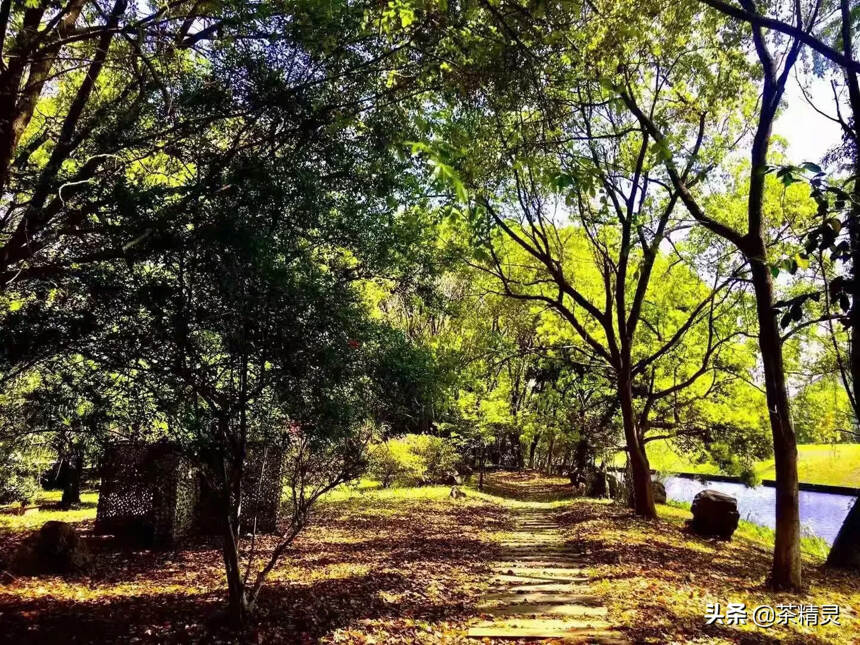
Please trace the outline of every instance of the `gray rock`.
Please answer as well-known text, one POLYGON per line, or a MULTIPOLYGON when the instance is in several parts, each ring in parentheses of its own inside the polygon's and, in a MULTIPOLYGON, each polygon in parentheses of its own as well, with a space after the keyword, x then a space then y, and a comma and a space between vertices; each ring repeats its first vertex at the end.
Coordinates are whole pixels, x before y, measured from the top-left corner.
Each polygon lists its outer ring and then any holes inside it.
POLYGON ((661 504, 665 504, 667 500, 667 496, 665 487, 663 483, 657 480, 652 480, 652 492, 655 503, 661 504))
POLYGON ((736 498, 715 490, 707 489, 700 492, 695 496, 692 506, 693 519, 689 523, 690 529, 700 535, 725 539, 730 539, 738 525, 739 515, 736 498))
POLYGON ((610 496, 610 485, 608 481, 610 477, 604 470, 599 469, 595 469, 587 475, 584 494, 588 497, 603 498, 610 496))

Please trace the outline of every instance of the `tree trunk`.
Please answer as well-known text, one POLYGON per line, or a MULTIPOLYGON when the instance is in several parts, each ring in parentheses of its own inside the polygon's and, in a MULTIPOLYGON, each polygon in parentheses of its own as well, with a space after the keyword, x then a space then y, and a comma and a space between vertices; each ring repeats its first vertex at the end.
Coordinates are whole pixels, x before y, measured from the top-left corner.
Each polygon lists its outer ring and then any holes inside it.
POLYGON ((82 455, 75 455, 67 461, 67 475, 65 479, 61 503, 61 508, 68 509, 81 504, 80 496, 82 473, 84 460, 82 455))
POLYGON ((228 618, 233 627, 243 627, 251 612, 242 578, 238 553, 236 536, 231 523, 228 519, 224 531, 223 549, 222 550, 228 587, 228 618))
POLYGON ((530 445, 529 452, 529 469, 532 470, 534 469, 535 459, 535 452, 538 445, 539 435, 535 435, 530 445))
POLYGON ((225 477, 222 493, 222 552, 228 588, 228 618, 231 625, 237 628, 243 627, 251 611, 241 570, 239 551, 238 522, 237 511, 234 500, 234 494, 227 484, 229 477, 225 477))
POLYGON ((483 492, 484 476, 485 450, 485 447, 482 443, 480 451, 479 464, 479 490, 483 492))
POLYGON ((512 432, 510 438, 514 455, 516 470, 522 470, 524 465, 524 457, 520 437, 518 432, 512 432))
MULTIPOLYGON (((849 239, 851 258, 851 271, 856 277, 860 268, 860 85, 856 74, 845 69, 845 76, 852 116, 853 174, 852 200, 850 204, 850 214, 848 220, 849 239)), ((860 404, 857 399, 857 385, 860 381, 860 305, 860 279, 851 280, 850 289, 852 300, 852 305, 848 312, 849 320, 849 367, 850 379, 846 379, 843 371, 843 382, 851 402, 855 417, 860 419, 860 404)), ((854 53, 851 8, 848 0, 840 0, 842 45, 843 51, 847 56, 852 57, 854 53)))
POLYGON ((847 516, 828 555, 827 564, 832 566, 860 570, 860 497, 857 498, 847 516))
POLYGON ((544 466, 544 471, 548 474, 552 474, 552 465, 553 453, 555 438, 554 434, 551 434, 549 442, 546 460, 544 466))
POLYGON ((764 369, 767 401, 773 440, 776 478, 776 530, 773 565, 770 582, 774 589, 799 590, 801 586, 800 531, 796 439, 791 421, 789 403, 785 381, 781 341, 777 320, 777 312, 773 306, 773 289, 770 271, 766 263, 758 258, 764 258, 764 243, 759 241, 761 254, 750 254, 752 278, 755 291, 759 328, 759 343, 764 369))
POLYGON ((621 405, 623 423, 634 496, 634 510, 636 514, 644 518, 653 519, 657 517, 651 484, 650 466, 645 451, 644 445, 640 443, 635 424, 635 417, 633 407, 632 382, 628 370, 622 369, 618 379, 618 393, 621 405))
MULTIPOLYGON (((222 551, 228 588, 228 618, 233 627, 240 628, 244 625, 252 609, 241 570, 239 530, 242 519, 242 478, 246 448, 245 436, 243 432, 240 447, 232 446, 233 453, 229 456, 221 455, 219 461, 221 484, 221 511, 223 540, 222 551)), ((229 421, 225 416, 218 420, 224 436, 228 436, 229 421)))

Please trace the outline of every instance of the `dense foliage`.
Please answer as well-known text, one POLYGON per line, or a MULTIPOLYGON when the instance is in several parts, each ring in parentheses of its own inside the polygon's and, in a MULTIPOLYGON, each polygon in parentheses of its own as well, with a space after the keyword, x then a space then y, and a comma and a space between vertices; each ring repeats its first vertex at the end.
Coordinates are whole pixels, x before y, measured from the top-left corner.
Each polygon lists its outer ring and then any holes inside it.
POLYGON ((318 497, 366 472, 386 486, 451 482, 470 470, 530 468, 577 479, 626 455, 638 515, 656 518, 647 445, 657 439, 751 482, 755 461, 774 457, 778 492, 773 583, 800 588, 797 443, 837 443, 858 439, 854 377, 860 378, 860 309, 853 266, 860 260, 860 166, 855 119, 839 117, 847 137, 825 166, 791 158, 772 131, 791 73, 844 74, 855 118, 860 108, 850 35, 856 18, 842 10, 818 25, 820 2, 779 8, 810 24, 803 37, 778 20, 764 30, 753 3, 743 0, 741 14, 718 0, 672 2, 404 0, 128 3, 124 0, 45 1, 0 5, 0 503, 31 500, 40 468, 57 460, 68 465, 63 504, 79 503, 82 476, 114 441, 171 441, 199 468, 218 498, 231 616, 240 623, 251 613, 270 572, 308 522, 318 497), (287 457, 289 515, 269 556, 260 558, 240 499, 249 450, 259 445, 282 448, 287 457), (804 46, 826 58, 804 69, 804 46), (838 162, 854 160, 854 172, 842 177, 838 162))

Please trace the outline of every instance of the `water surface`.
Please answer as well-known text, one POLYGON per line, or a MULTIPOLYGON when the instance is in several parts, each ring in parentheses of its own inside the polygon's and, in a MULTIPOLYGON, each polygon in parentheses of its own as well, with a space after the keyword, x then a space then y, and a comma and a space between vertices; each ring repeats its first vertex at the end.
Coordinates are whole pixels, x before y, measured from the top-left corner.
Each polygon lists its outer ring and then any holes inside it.
MULTIPOLYGON (((713 489, 731 495, 737 499, 740 518, 770 528, 775 528, 775 488, 767 486, 749 488, 739 483, 715 481, 702 481, 681 477, 669 477, 664 481, 668 499, 686 502, 692 502, 697 493, 705 489, 713 489)), ((801 522, 805 534, 813 534, 822 538, 831 546, 842 524, 856 497, 848 495, 822 492, 800 490, 799 495, 799 507, 801 522)))

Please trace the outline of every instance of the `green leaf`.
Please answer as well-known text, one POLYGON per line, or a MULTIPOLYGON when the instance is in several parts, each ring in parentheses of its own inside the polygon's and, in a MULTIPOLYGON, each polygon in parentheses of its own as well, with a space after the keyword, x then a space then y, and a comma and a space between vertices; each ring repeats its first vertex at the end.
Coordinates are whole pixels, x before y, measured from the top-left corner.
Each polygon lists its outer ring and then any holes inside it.
POLYGON ((822 173, 823 172, 820 166, 814 163, 810 162, 805 162, 801 164, 802 168, 816 174, 822 173))
POLYGON ((555 179, 556 186, 560 191, 571 186, 574 184, 574 180, 572 176, 566 173, 563 173, 558 175, 555 179))
POLYGON ((782 176, 782 182, 785 187, 789 186, 800 181, 796 178, 789 171, 782 176))

